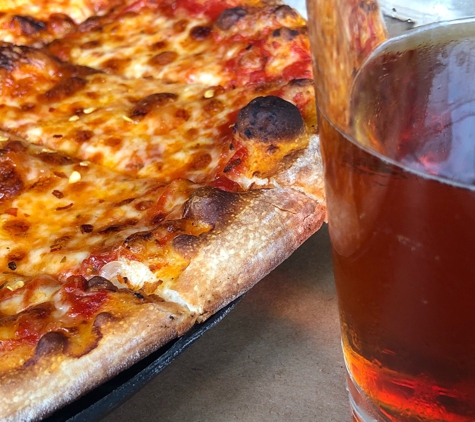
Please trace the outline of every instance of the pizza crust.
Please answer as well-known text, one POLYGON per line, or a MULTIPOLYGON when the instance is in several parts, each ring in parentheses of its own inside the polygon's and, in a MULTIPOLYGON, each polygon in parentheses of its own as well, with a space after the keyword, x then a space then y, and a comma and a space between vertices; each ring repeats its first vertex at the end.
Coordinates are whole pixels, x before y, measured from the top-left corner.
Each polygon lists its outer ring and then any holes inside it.
POLYGON ((197 251, 190 264, 174 283, 173 288, 160 292, 166 299, 179 301, 187 304, 191 311, 197 313, 200 322, 248 290, 261 279, 295 251, 308 237, 319 229, 325 218, 325 206, 311 199, 302 193, 289 188, 275 188, 248 192, 238 195, 234 208, 239 212, 223 213, 221 224, 217 224, 213 232, 200 240, 197 251))
POLYGON ((26 362, 22 367, 0 374, 0 414, 3 421, 34 420, 45 417, 66 404, 74 400, 133 364, 169 341, 187 331, 194 324, 194 318, 183 308, 175 304, 157 303, 146 303, 137 307, 132 314, 123 319, 106 321, 100 328, 103 337, 96 347, 89 353, 77 358, 64 354, 60 347, 49 346, 51 350, 38 352, 41 356, 26 362))
POLYGON ((304 149, 300 151, 292 157, 292 163, 289 167, 282 170, 275 175, 270 179, 270 183, 275 186, 284 187, 288 187, 301 192, 321 204, 325 204, 325 198, 323 176, 323 164, 320 149, 319 135, 313 134, 310 138, 308 146, 304 149))

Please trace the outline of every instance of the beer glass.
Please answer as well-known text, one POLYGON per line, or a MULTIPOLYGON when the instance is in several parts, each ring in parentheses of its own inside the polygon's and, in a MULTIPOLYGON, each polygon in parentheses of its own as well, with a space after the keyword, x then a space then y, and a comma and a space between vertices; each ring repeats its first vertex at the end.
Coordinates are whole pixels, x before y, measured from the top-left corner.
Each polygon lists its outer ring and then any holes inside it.
POLYGON ((340 314, 342 342, 353 421, 475 421, 475 21, 471 17, 475 10, 475 1, 441 0, 424 1, 354 0, 307 0, 322 153, 324 164, 328 217, 340 314))

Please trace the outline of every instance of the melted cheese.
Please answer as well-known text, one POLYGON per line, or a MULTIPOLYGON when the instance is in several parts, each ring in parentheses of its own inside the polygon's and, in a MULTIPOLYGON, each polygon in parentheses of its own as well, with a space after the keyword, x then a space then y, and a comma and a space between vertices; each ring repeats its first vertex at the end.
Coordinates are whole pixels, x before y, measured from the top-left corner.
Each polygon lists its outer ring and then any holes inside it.
POLYGON ((114 283, 117 287, 121 288, 128 287, 134 290, 138 290, 142 288, 146 282, 155 282, 156 280, 154 275, 146 265, 140 262, 126 259, 122 259, 117 261, 111 261, 102 267, 99 273, 100 275, 114 283))
POLYGON ((283 70, 295 63, 306 61, 306 67, 300 75, 292 75, 292 78, 311 77, 308 39, 304 34, 305 21, 294 12, 276 13, 276 6, 248 8, 247 14, 229 28, 220 29, 215 19, 196 12, 190 20, 190 11, 179 7, 174 8, 173 16, 166 15, 159 9, 138 9, 118 19, 115 13, 101 19, 100 30, 74 33, 51 46, 50 51, 62 58, 80 64, 123 75, 129 78, 150 77, 169 82, 184 82, 191 84, 232 87, 257 82, 256 75, 260 78, 259 82, 281 79, 283 70), (205 29, 201 31, 195 31, 200 27, 205 29), (278 30, 286 28, 282 34, 278 30))
MULTIPOLYGON (((184 178, 201 183, 206 182, 223 161, 229 158, 229 145, 231 141, 233 118, 231 110, 240 109, 256 95, 251 89, 242 88, 225 92, 206 98, 207 89, 200 85, 188 85, 186 90, 179 84, 165 84, 152 80, 135 79, 131 80, 112 75, 91 75, 85 78, 85 84, 82 90, 59 100, 36 105, 34 113, 24 113, 22 106, 36 101, 35 97, 49 91, 62 81, 48 81, 20 99, 7 93, 0 97, 9 106, 4 108, 6 112, 0 115, 0 125, 24 136, 30 141, 84 160, 88 160, 131 176, 156 178, 163 182, 169 182, 177 178, 184 178), (172 99, 134 120, 128 116, 133 115, 137 102, 155 94, 174 95, 172 99), (103 92, 99 98, 91 97, 92 92, 103 92), (81 110, 94 110, 86 114, 81 110)), ((266 91, 271 92, 276 88, 269 84, 266 91)), ((265 94, 265 88, 259 94, 265 94)))
POLYGON ((18 273, 30 276, 43 273, 52 274, 67 274, 71 268, 77 268, 90 254, 93 250, 106 246, 110 243, 120 242, 133 233, 153 227, 151 212, 156 205, 158 196, 163 189, 157 181, 146 179, 131 179, 119 176, 114 172, 92 165, 84 166, 73 160, 51 153, 46 153, 40 148, 31 147, 24 152, 10 153, 8 157, 15 165, 17 173, 23 176, 25 187, 11 200, 0 204, 0 244, 4 253, 0 257, 0 270, 10 272, 13 264, 18 273), (77 180, 72 184, 71 176, 79 173, 81 179, 77 180), (55 160, 67 163, 54 165, 55 160), (147 209, 139 205, 148 203, 147 209))
POLYGON ((61 287, 60 283, 51 277, 46 276, 42 276, 31 279, 9 275, 10 281, 5 282, 0 289, 0 313, 6 315, 15 315, 33 306, 43 303, 52 301, 55 295, 61 287), (15 285, 20 285, 21 287, 15 289, 15 285))

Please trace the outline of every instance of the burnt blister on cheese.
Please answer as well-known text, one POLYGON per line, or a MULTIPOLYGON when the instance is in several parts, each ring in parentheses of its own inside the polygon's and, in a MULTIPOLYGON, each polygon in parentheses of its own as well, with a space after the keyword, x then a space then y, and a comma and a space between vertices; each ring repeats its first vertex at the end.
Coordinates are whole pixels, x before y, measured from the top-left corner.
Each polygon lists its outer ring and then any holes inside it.
POLYGON ((297 107, 291 103, 276 96, 268 96, 264 97, 258 97, 249 102, 249 104, 240 110, 234 130, 237 134, 246 139, 257 142, 265 143, 293 141, 296 138, 304 134, 305 128, 305 123, 297 107))
POLYGON ((86 289, 95 291, 104 290, 117 291, 118 289, 115 285, 105 278, 97 275, 89 279, 86 284, 86 289))
POLYGON ((159 108, 168 103, 174 101, 178 99, 178 95, 173 93, 161 92, 152 94, 144 98, 137 103, 132 110, 129 117, 135 120, 140 120, 150 113, 154 110, 159 108))
POLYGON ((218 27, 222 30, 228 30, 247 14, 247 10, 242 7, 237 7, 224 10, 218 18, 216 23, 218 27))

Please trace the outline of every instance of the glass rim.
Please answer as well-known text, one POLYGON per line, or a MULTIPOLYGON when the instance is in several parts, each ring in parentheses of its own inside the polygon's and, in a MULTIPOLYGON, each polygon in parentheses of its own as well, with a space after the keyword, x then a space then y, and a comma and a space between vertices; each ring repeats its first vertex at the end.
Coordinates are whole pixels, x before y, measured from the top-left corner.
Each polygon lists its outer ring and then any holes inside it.
POLYGON ((433 174, 424 172, 408 166, 382 154, 360 143, 349 134, 345 133, 342 129, 337 126, 317 104, 318 111, 332 127, 335 130, 348 142, 350 142, 358 148, 379 159, 387 164, 392 165, 406 172, 428 179, 442 183, 446 185, 471 191, 475 191, 475 185, 469 184, 443 177, 433 174))
MULTIPOLYGON (((446 177, 424 172, 402 163, 360 143, 351 135, 334 123, 332 119, 324 111, 317 102, 318 111, 333 128, 348 141, 373 156, 385 162, 409 173, 429 179, 454 187, 475 191, 475 185, 451 179, 446 177)), ((474 16, 461 18, 448 21, 443 21, 435 22, 418 26, 399 35, 390 38, 376 47, 366 59, 354 78, 355 81, 358 75, 372 57, 387 49, 390 44, 402 42, 408 37, 412 38, 415 33, 417 34, 429 31, 435 28, 446 27, 467 23, 471 23, 475 22, 475 14, 474 16)), ((475 35, 475 26, 474 28, 474 37, 475 35)))

